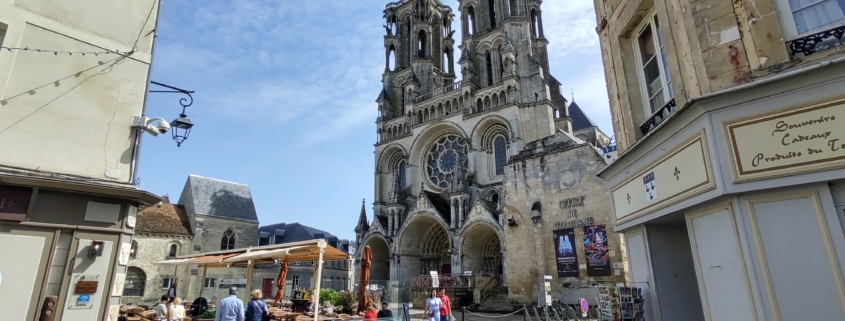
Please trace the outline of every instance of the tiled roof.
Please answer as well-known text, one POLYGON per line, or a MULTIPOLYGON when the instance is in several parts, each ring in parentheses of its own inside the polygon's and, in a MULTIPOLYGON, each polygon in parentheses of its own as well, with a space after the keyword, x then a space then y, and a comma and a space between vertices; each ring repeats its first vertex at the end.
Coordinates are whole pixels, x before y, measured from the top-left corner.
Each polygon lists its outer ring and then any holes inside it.
POLYGON ((167 234, 174 235, 184 235, 188 236, 192 235, 188 216, 183 206, 175 204, 170 204, 169 198, 165 196, 160 204, 147 207, 138 212, 137 217, 136 232, 143 233, 167 234))
POLYGON ((572 121, 572 127, 573 131, 581 130, 586 128, 597 127, 597 126, 583 111, 574 101, 568 105, 569 115, 572 121))
POLYGON ((180 204, 184 205, 186 209, 190 214, 211 216, 232 219, 257 222, 258 220, 256 211, 249 187, 248 185, 194 175, 190 175, 187 181, 180 197, 180 204))
POLYGON ((333 246, 348 253, 348 249, 349 241, 340 239, 333 234, 322 230, 311 227, 298 223, 280 223, 259 227, 259 235, 263 237, 265 232, 269 235, 275 235, 275 239, 276 243, 286 243, 317 239, 325 239, 333 246), (344 249, 344 244, 346 245, 344 249))

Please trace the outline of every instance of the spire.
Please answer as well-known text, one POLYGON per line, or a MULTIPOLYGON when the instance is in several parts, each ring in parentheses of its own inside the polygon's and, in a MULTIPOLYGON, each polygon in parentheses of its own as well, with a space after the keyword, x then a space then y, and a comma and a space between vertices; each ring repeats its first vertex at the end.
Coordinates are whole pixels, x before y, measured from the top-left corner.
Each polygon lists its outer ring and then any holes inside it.
POLYGON ((364 232, 368 229, 369 225, 366 214, 365 203, 365 199, 363 199, 362 202, 361 210, 360 212, 358 225, 356 226, 355 231, 356 233, 360 233, 364 232))

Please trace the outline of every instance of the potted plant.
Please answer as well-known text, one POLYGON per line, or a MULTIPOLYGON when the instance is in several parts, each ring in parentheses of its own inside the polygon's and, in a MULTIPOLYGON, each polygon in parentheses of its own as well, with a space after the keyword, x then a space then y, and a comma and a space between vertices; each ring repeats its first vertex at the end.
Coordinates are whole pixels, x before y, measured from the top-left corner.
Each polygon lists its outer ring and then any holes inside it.
POLYGON ((214 321, 215 319, 215 313, 211 311, 205 311, 204 313, 199 316, 198 321, 214 321))

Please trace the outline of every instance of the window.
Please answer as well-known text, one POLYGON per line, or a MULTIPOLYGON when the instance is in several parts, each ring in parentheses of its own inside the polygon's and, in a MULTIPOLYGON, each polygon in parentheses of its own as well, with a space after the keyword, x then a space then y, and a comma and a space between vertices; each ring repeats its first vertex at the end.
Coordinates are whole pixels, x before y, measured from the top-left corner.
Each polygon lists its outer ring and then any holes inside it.
POLYGON ((470 6, 467 9, 467 15, 466 22, 467 24, 466 29, 466 33, 469 35, 474 35, 476 32, 476 27, 474 7, 470 6))
POLYGON ((162 281, 162 289, 169 289, 171 286, 173 282, 173 278, 170 276, 164 276, 163 280, 162 281))
POLYGON ((284 240, 282 235, 275 235, 274 238, 274 244, 280 244, 284 243, 284 240))
POLYGON ((224 233, 221 240, 221 245, 220 249, 223 250, 227 250, 234 249, 235 247, 235 235, 231 227, 224 232, 224 233))
POLYGON ((491 196, 491 202, 492 202, 497 205, 499 204, 499 197, 498 193, 493 193, 491 196))
POLYGON ((495 4, 495 0, 488 0, 488 9, 489 13, 490 25, 491 29, 496 28, 496 17, 495 4))
POLYGON ((494 141, 495 166, 495 171, 496 175, 500 175, 504 174, 504 167, 507 162, 506 147, 506 142, 504 137, 498 136, 494 141))
POLYGON ((216 286, 216 279, 214 278, 205 278, 204 283, 204 288, 209 289, 215 288, 216 286))
POLYGON ((137 254, 138 246, 137 242, 133 240, 131 243, 131 247, 129 256, 131 260, 132 259, 135 259, 137 254))
POLYGON ((262 246, 269 245, 269 237, 260 237, 259 240, 259 246, 262 246))
POLYGON ((637 57, 640 68, 638 72, 640 79, 641 87, 646 113, 649 116, 659 111, 673 96, 662 37, 656 15, 652 14, 640 28, 635 41, 635 46, 638 53, 637 57))
POLYGON ((488 50, 485 54, 486 69, 487 77, 487 85, 489 86, 493 85, 493 75, 492 62, 491 55, 489 51, 488 50))
POLYGON ((418 35, 418 52, 419 50, 418 56, 421 58, 425 58, 427 53, 427 42, 426 38, 427 36, 425 31, 421 29, 418 35))
POLYGON ((519 15, 517 0, 509 0, 509 12, 510 16, 515 16, 519 15))
POLYGON ((405 188, 406 184, 406 165, 404 161, 401 161, 397 167, 397 185, 400 191, 405 188))
POLYGON ((126 277, 124 283, 124 287, 123 296, 138 297, 144 296, 145 283, 146 279, 146 275, 143 270, 137 267, 128 267, 126 277))
POLYGON ((172 243, 169 249, 168 258, 175 258, 177 254, 177 245, 172 243))
POLYGON ((504 69, 505 71, 504 64, 504 58, 502 54, 502 45, 500 45, 499 44, 498 49, 499 57, 498 55, 499 61, 499 71, 500 79, 503 78, 504 78, 504 69))
POLYGON ((300 283, 300 276, 298 275, 296 275, 292 277, 292 288, 298 288, 300 283))
POLYGON ((789 38, 795 37, 801 35, 815 33, 839 25, 845 24, 845 1, 841 0, 776 0, 776 5, 779 10, 779 17, 783 25, 785 36, 789 38))

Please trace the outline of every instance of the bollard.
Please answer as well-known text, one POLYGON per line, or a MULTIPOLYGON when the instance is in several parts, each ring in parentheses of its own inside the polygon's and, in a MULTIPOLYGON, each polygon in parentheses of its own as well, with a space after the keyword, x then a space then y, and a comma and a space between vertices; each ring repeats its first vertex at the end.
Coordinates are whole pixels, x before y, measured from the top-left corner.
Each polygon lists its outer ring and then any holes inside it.
POLYGON ((461 321, 465 321, 465 317, 466 307, 462 307, 461 316, 461 321))
POLYGON ((527 321, 528 317, 527 313, 528 313, 526 306, 527 305, 522 305, 523 315, 523 317, 524 321, 527 321))

